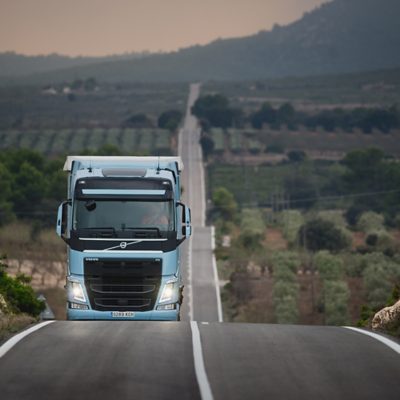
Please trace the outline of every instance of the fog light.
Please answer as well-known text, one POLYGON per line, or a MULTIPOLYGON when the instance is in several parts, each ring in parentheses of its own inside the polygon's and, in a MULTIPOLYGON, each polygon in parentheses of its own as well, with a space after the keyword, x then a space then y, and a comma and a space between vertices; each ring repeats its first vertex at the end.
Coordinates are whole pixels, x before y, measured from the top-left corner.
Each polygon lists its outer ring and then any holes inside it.
POLYGON ((84 310, 88 310, 88 306, 83 304, 75 303, 71 302, 69 303, 70 305, 70 309, 84 310))
POLYGON ((170 304, 162 305, 159 305, 157 308, 157 310, 175 310, 176 306, 176 304, 174 303, 170 304))

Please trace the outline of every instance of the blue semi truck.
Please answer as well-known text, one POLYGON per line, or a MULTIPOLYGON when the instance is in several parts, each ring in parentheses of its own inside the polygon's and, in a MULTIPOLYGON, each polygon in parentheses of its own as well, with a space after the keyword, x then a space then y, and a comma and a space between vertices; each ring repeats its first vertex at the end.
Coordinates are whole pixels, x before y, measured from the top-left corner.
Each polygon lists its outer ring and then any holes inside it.
POLYGON ((180 179, 183 166, 180 157, 130 157, 68 156, 63 169, 68 172, 68 198, 59 206, 56 229, 57 233, 67 244, 67 319, 72 320, 180 320, 183 285, 181 271, 180 244, 191 235, 190 209, 181 202, 181 190, 180 179))

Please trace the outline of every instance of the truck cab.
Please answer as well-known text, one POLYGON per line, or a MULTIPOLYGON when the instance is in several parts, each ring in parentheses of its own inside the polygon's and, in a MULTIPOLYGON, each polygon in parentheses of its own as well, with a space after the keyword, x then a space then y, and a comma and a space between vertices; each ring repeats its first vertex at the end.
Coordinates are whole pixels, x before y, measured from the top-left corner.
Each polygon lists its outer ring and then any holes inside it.
POLYGON ((67 319, 72 320, 109 320, 114 319, 143 320, 179 320, 183 287, 181 269, 180 244, 191 235, 190 209, 180 201, 181 195, 180 176, 184 165, 179 157, 110 157, 68 156, 63 169, 68 172, 68 188, 67 199, 59 206, 56 232, 67 244, 67 274, 66 278, 67 300, 67 319))

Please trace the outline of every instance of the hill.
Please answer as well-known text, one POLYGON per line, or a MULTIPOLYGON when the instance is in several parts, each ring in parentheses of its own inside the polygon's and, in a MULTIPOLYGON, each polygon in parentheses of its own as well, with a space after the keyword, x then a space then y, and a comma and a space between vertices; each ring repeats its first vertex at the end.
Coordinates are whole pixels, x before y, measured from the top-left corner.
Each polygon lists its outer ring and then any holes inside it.
POLYGON ((28 75, 36 73, 42 73, 62 69, 106 62, 137 59, 147 55, 146 53, 133 53, 118 55, 99 57, 84 57, 80 56, 76 57, 72 57, 56 54, 32 56, 28 56, 11 52, 0 53, 0 77, 16 77, 28 75))
POLYGON ((93 76, 100 80, 113 81, 173 81, 214 80, 238 80, 344 73, 400 67, 400 25, 397 20, 400 13, 400 2, 396 0, 335 0, 322 5, 292 24, 283 27, 275 26, 271 31, 262 31, 253 36, 215 41, 205 46, 195 46, 171 53, 154 55, 137 60, 128 60, 100 63, 66 69, 46 74, 35 75, 32 79, 37 82, 57 81, 82 77, 93 76))

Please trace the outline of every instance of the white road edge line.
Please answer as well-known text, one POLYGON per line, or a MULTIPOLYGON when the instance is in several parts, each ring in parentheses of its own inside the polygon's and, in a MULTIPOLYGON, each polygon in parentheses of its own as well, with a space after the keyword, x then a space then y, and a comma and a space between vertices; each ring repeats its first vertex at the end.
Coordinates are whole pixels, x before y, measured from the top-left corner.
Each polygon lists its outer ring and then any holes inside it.
POLYGON ((45 321, 34 326, 12 337, 2 345, 0 347, 0 359, 20 341, 27 336, 36 331, 56 321, 45 321))
POLYGON ((188 271, 189 291, 189 317, 190 321, 193 321, 193 295, 192 274, 192 242, 194 234, 194 228, 192 231, 192 235, 189 240, 188 251, 188 271))
POLYGON ((214 278, 215 288, 216 290, 217 302, 218 322, 223 322, 223 316, 221 299, 219 281, 218 273, 215 255, 214 251, 215 249, 215 228, 213 225, 211 228, 211 237, 212 259, 212 263, 214 278))
MULTIPOLYGON (((205 183, 205 179, 204 166, 202 152, 200 144, 197 145, 198 151, 198 158, 199 156, 201 166, 200 171, 200 183, 201 191, 200 189, 201 195, 201 226, 203 227, 205 226, 206 214, 205 200, 206 198, 205 183)), ((196 135, 199 137, 200 139, 200 135, 196 135)))
POLYGON ((180 128, 178 135, 178 156, 182 157, 182 142, 183 132, 184 128, 182 128, 184 127, 180 128))
POLYGON ((201 399, 204 400, 212 400, 213 398, 210 385, 208 379, 205 369, 200 335, 197 323, 198 322, 192 321, 190 323, 192 334, 192 339, 194 360, 194 364, 196 376, 200 391, 201 399))
POLYGON ((400 345, 397 343, 385 337, 378 334, 361 329, 353 327, 345 326, 343 326, 343 328, 355 331, 362 334, 369 336, 379 341, 387 346, 399 354, 400 354, 400 345))

